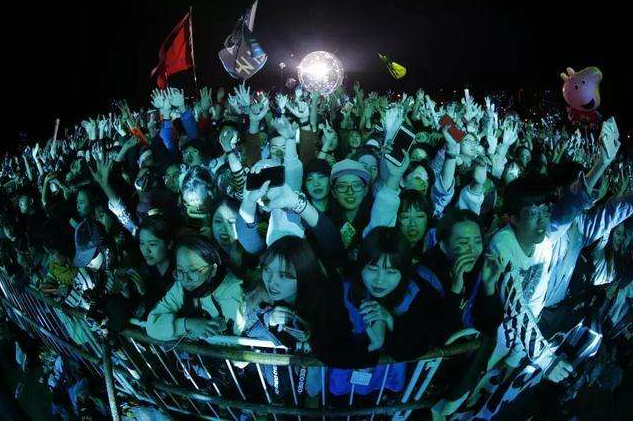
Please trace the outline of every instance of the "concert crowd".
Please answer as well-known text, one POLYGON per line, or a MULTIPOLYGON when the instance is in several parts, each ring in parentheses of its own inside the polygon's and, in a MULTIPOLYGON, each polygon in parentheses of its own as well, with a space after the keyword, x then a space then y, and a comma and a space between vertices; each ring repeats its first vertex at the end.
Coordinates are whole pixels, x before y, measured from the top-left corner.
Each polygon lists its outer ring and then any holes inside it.
MULTIPOLYGON (((631 158, 623 150, 615 117, 610 117, 592 127, 532 115, 524 116, 486 96, 478 102, 467 90, 459 101, 436 101, 425 93, 364 92, 358 83, 325 96, 298 87, 278 92, 257 92, 242 83, 231 90, 203 88, 190 98, 177 87, 154 91, 147 106, 134 111, 122 100, 110 114, 89 117, 59 138, 28 145, 20 154, 4 156, 0 177, 0 276, 22 288, 31 288, 69 307, 85 310, 95 333, 116 333, 132 326, 161 341, 205 342, 216 336, 239 336, 286 346, 293 354, 311 354, 328 368, 326 382, 310 370, 304 373, 306 395, 316 397, 324 387, 344 405, 351 390, 369 403, 384 389, 385 404, 404 388, 411 361, 446 344, 478 340, 477 350, 447 361, 431 413, 436 419, 507 418, 563 419, 630 418, 633 387, 633 190, 631 158), (574 329, 600 342, 567 348, 574 329), (383 355, 395 359, 387 375, 378 360, 383 355)), ((50 391, 63 390, 55 407, 58 418, 103 417, 103 406, 87 406, 91 381, 49 350, 40 349, 33 359, 46 369, 50 391)), ((270 387, 278 381, 266 367, 262 377, 270 387)), ((79 330, 72 339, 78 344, 87 341, 79 330)))

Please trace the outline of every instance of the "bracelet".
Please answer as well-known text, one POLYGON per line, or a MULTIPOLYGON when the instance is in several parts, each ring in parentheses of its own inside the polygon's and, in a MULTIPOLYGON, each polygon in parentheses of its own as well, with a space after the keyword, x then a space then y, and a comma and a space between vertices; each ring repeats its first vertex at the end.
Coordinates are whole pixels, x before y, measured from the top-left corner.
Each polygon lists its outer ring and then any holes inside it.
POLYGON ((300 214, 306 209, 308 202, 305 194, 301 192, 296 192, 298 196, 298 200, 296 205, 293 207, 292 211, 296 213, 296 214, 300 214))
POLYGON ((445 155, 445 159, 453 159, 453 160, 457 159, 458 155, 456 154, 452 154, 446 153, 445 155))

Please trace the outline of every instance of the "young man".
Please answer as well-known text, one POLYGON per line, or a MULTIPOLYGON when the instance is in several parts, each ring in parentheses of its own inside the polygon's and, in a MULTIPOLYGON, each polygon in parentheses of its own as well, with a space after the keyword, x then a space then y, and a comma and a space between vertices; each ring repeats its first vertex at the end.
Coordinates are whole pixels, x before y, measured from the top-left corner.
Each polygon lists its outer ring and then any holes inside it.
POLYGON ((570 187, 553 209, 551 205, 553 187, 545 177, 528 175, 509 184, 505 191, 507 209, 511 217, 511 223, 492 237, 489 249, 491 255, 500 257, 504 266, 510 261, 513 268, 512 275, 500 281, 498 292, 506 307, 506 320, 500 329, 497 348, 491 359, 490 366, 503 359, 513 368, 525 354, 535 364, 543 370, 549 370, 548 378, 556 382, 565 378, 573 368, 561 358, 551 369, 554 358, 549 342, 544 338, 537 324, 543 308, 552 272, 558 272, 565 254, 561 249, 568 232, 577 217, 593 203, 592 191, 605 170, 615 158, 619 145, 619 135, 613 118, 604 123, 600 137, 602 152, 591 170, 570 187))
MULTIPOLYGON (((545 176, 527 175, 509 184, 505 190, 506 208, 510 216, 510 223, 493 236, 487 253, 505 269, 510 264, 511 270, 500 280, 482 284, 486 292, 490 293, 496 290, 504 306, 504 320, 498 330, 496 347, 489 361, 488 370, 496 369, 501 371, 500 382, 504 382, 513 374, 518 375, 517 370, 525 366, 522 361, 529 360, 529 367, 541 370, 549 380, 557 383, 568 377, 574 369, 565 356, 558 357, 554 354, 556 347, 542 333, 539 322, 552 274, 562 262, 561 242, 577 217, 593 204, 592 191, 608 166, 615 159, 620 143, 615 121, 611 118, 603 124, 600 136, 602 152, 591 170, 570 186, 552 208, 553 187, 545 176)), ((493 416, 504 401, 511 401, 521 392, 522 388, 515 389, 509 388, 510 393, 493 408, 485 406, 477 416, 487 418, 493 416)))

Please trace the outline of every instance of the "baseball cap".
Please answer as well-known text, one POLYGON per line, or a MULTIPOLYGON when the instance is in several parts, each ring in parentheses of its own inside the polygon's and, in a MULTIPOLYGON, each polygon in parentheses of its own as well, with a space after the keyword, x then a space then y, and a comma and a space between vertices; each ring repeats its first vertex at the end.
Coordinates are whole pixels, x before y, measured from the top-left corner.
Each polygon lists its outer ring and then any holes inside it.
POLYGON ((364 145, 368 147, 377 148, 375 149, 380 149, 381 147, 380 143, 376 140, 372 138, 368 140, 367 140, 364 145))
POLYGON ((75 254, 73 262, 74 266, 79 268, 86 267, 95 256, 103 243, 103 231, 102 226, 97 222, 91 219, 82 221, 77 227, 74 234, 75 254))
POLYGON ((339 177, 349 174, 355 175, 357 176, 366 183, 368 183, 370 179, 370 174, 360 162, 350 159, 345 159, 338 162, 333 166, 330 177, 330 180, 333 181, 339 177))

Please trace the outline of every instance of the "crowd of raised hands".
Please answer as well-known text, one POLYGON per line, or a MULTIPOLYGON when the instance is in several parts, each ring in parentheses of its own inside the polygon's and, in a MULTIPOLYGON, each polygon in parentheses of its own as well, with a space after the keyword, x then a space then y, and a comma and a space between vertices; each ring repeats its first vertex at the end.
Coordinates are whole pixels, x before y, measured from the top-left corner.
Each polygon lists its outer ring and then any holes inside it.
MULTIPOLYGON (((349 92, 341 87, 327 96, 298 87, 292 92, 260 92, 242 83, 231 90, 204 88, 190 97, 180 88, 154 89, 147 106, 133 111, 126 101, 117 102, 110 113, 87 118, 60 137, 28 146, 18 155, 5 155, 0 174, 2 202, 0 272, 86 311, 116 297, 120 313, 103 317, 116 331, 132 320, 157 339, 195 341, 223 334, 260 338, 286 344, 293 350, 313 353, 331 368, 330 392, 345 395, 350 387, 340 368, 374 368, 374 378, 381 379, 378 354, 407 360, 473 332, 486 340, 489 366, 509 377, 512 356, 523 356, 543 371, 544 378, 558 383, 581 369, 570 366, 571 358, 553 358, 555 346, 543 325, 546 311, 568 303, 582 320, 587 289, 598 302, 603 321, 611 318, 604 335, 628 341, 629 349, 618 344, 617 353, 627 356, 630 370, 631 310, 633 230, 627 219, 632 213, 633 163, 621 151, 617 121, 611 116, 596 129, 528 120, 484 96, 479 102, 468 89, 458 101, 435 99, 421 89, 414 93, 365 92, 357 82, 349 92), (104 292, 97 294, 99 270, 105 270, 104 292), (522 330, 509 321, 527 321, 522 330)), ((444 400, 435 410, 445 417, 459 409, 477 413, 486 370, 461 363, 470 381, 460 396, 470 400, 444 400)), ((373 378, 364 391, 375 394, 373 378)))

